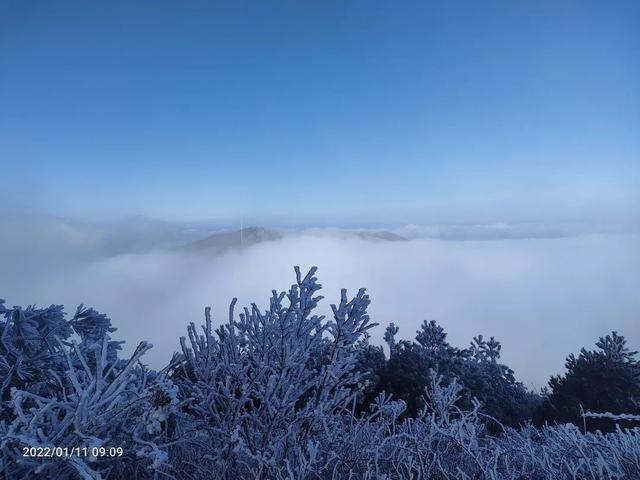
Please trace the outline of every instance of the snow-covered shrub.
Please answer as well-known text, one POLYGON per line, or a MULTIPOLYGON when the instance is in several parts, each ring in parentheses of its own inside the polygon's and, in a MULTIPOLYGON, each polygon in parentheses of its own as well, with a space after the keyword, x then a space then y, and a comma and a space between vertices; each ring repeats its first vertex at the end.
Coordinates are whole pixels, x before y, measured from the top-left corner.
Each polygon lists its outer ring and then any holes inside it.
POLYGON ((0 419, 0 467, 6 478, 28 478, 32 477, 68 479, 74 478, 93 479, 110 477, 153 478, 155 470, 170 470, 165 444, 170 444, 188 424, 179 408, 175 387, 165 374, 148 370, 138 361, 151 345, 142 341, 128 360, 117 359, 118 342, 111 341, 109 334, 115 330, 106 316, 80 306, 72 320, 65 321, 60 305, 44 309, 28 308, 3 309, 4 321, 0 322, 3 398, 0 419), (113 448, 121 448, 114 458, 105 454, 113 448), (55 447, 67 449, 55 451, 55 447))
POLYGON ((297 281, 286 294, 273 291, 268 309, 262 311, 254 303, 236 318, 234 314, 235 300, 231 303, 228 321, 213 332, 209 310, 206 311, 206 322, 200 335, 193 324, 188 327, 188 340, 181 338, 182 358, 172 367, 173 377, 179 380, 185 397, 194 399, 189 410, 195 417, 210 427, 206 440, 212 452, 207 469, 213 469, 223 476, 247 476, 252 471, 268 478, 312 467, 304 462, 316 462, 318 455, 314 448, 316 435, 353 408, 360 378, 354 368, 359 356, 358 344, 372 324, 367 313, 369 298, 362 289, 351 300, 343 289, 339 305, 332 305, 333 316, 329 319, 314 314, 314 309, 323 297, 315 295, 321 287, 317 282, 314 268, 305 276, 296 268, 297 281))

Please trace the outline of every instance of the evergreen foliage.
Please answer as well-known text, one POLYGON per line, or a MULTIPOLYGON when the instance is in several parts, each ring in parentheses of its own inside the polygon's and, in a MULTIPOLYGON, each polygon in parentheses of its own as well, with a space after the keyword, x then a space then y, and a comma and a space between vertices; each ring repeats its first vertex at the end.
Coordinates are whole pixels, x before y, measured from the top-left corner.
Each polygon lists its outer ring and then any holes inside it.
POLYGON ((432 380, 432 372, 438 372, 445 385, 457 378, 461 385, 460 397, 458 406, 469 409, 474 399, 480 400, 482 406, 479 411, 489 423, 488 428, 494 430, 502 425, 511 426, 522 425, 531 419, 540 401, 538 396, 528 391, 522 383, 516 381, 513 370, 499 363, 501 344, 492 337, 487 342, 481 334, 474 338, 469 349, 460 349, 452 346, 446 341, 447 333, 434 321, 424 322, 416 334, 415 342, 394 340, 398 330, 392 323, 388 328, 385 336, 391 356, 375 373, 377 383, 371 390, 365 401, 371 401, 379 392, 387 392, 404 401, 407 407, 404 416, 416 417, 424 406, 424 390, 432 380))
POLYGON ((640 414, 640 364, 635 357, 638 353, 627 348, 625 338, 615 332, 599 339, 596 344, 598 350, 589 351, 583 348, 577 357, 573 354, 568 355, 565 366, 567 370, 564 375, 552 377, 549 382, 550 391, 542 407, 541 417, 545 420, 560 422, 572 422, 592 430, 600 429, 611 430, 615 428, 615 423, 605 418, 590 420, 586 422, 582 420, 582 413, 586 411, 636 415, 640 414))

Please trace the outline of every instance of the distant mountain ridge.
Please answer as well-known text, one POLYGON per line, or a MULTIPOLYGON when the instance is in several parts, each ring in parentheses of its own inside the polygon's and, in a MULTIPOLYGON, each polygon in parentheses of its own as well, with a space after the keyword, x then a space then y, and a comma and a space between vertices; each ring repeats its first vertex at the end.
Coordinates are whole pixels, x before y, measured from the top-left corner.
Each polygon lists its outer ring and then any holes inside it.
POLYGON ((181 247, 180 250, 197 251, 223 251, 232 248, 241 248, 264 242, 279 240, 282 238, 282 234, 276 230, 260 227, 249 227, 238 230, 216 233, 181 247))
MULTIPOLYGON (((188 251, 207 251, 215 253, 222 252, 234 248, 245 248, 260 243, 279 240, 285 237, 279 230, 262 227, 248 227, 237 230, 214 233, 202 239, 189 243, 178 248, 179 250, 188 251)), ((406 238, 389 231, 340 231, 341 237, 354 237, 366 240, 394 242, 403 241, 407 241, 406 238)))
POLYGON ((402 241, 408 241, 408 239, 402 236, 392 232, 388 231, 358 231, 354 232, 350 232, 363 239, 379 240, 393 242, 402 241))

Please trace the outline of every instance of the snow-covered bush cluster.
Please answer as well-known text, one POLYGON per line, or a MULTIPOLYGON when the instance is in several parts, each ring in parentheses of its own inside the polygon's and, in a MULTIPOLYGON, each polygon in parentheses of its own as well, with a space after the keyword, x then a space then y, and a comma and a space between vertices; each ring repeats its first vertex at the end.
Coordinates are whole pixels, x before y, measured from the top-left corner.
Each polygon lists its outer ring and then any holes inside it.
POLYGON ((398 329, 391 324, 385 335, 390 354, 369 343, 368 330, 374 327, 367 313, 369 298, 362 289, 351 299, 344 290, 329 319, 314 313, 321 298, 314 268, 304 276, 296 267, 296 282, 287 293, 273 292, 266 311, 253 304, 236 315, 234 299, 226 322, 215 329, 208 308, 202 329, 190 324, 179 351, 162 371, 152 371, 143 364, 143 354, 152 346, 142 341, 129 359, 118 358, 120 344, 110 338, 115 329, 107 316, 81 306, 70 320, 64 317, 62 306, 11 308, 0 302, 0 478, 105 479, 204 479, 345 479, 609 479, 640 478, 640 428, 634 427, 640 407, 640 369, 634 353, 627 351, 623 337, 614 334, 601 339, 595 352, 584 351, 567 361, 567 375, 551 379, 549 392, 530 393, 499 360, 500 344, 494 339, 474 338, 470 348, 460 349, 447 344, 445 331, 434 322, 425 322, 413 342, 394 340, 398 329), (604 382, 593 398, 590 382, 604 382))

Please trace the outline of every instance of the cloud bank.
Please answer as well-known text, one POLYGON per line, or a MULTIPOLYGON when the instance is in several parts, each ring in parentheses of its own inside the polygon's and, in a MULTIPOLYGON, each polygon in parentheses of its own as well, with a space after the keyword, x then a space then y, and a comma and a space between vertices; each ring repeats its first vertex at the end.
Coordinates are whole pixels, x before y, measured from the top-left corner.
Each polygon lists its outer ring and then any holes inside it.
POLYGON ((84 226, 81 231, 47 228, 48 236, 38 238, 34 229, 5 230, 0 246, 0 297, 15 305, 63 303, 70 314, 80 302, 108 313, 118 328, 117 337, 126 340, 129 351, 142 339, 151 341, 155 346, 146 359, 153 366, 162 366, 178 348, 178 337, 184 334, 188 322, 202 322, 204 306, 211 305, 217 323, 226 318, 230 299, 238 296, 240 305, 255 301, 259 306, 266 306, 271 289, 285 290, 294 281, 293 266, 319 266, 318 276, 324 288, 323 312, 330 313, 329 303, 338 300, 341 286, 353 292, 365 286, 372 299, 370 314, 381 325, 372 332, 373 341, 381 344, 385 325, 395 321, 403 338, 412 338, 423 319, 434 319, 444 326, 452 344, 465 347, 475 334, 493 335, 503 342, 503 359, 527 385, 543 386, 551 375, 562 371, 566 354, 593 345, 597 337, 615 329, 628 337, 632 346, 640 347, 640 236, 636 234, 594 234, 555 238, 510 238, 491 240, 448 241, 430 238, 416 238, 406 242, 385 242, 331 232, 304 231, 242 249, 232 249, 219 254, 170 250, 153 234, 147 248, 104 249, 104 236, 84 226))

